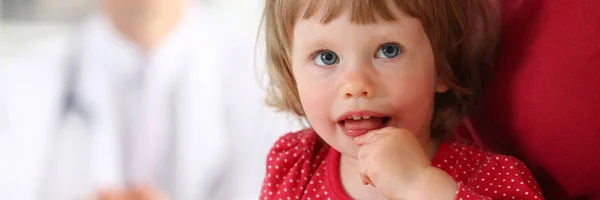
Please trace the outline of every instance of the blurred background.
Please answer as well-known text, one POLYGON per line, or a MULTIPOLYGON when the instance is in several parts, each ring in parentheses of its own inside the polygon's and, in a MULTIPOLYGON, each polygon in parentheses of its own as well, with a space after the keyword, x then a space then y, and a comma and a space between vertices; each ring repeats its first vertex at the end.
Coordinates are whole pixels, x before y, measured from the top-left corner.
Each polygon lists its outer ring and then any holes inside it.
POLYGON ((265 169, 265 158, 272 143, 286 132, 298 130, 301 126, 295 118, 284 113, 278 113, 264 105, 265 94, 261 85, 267 81, 262 75, 264 65, 260 41, 256 42, 262 10, 262 0, 0 0, 0 200, 54 199, 102 199, 107 196, 125 194, 133 187, 149 188, 150 193, 163 194, 172 199, 257 199, 265 169))

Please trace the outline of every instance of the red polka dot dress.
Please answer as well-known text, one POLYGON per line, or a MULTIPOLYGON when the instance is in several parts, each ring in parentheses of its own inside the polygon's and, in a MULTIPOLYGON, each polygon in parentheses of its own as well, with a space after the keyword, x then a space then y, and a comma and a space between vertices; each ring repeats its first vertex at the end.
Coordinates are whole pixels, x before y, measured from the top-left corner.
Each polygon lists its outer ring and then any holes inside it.
MULTIPOLYGON (((266 174, 259 199, 285 200, 289 199, 316 200, 347 200, 352 199, 345 191, 341 183, 339 168, 340 153, 320 140, 319 136, 311 128, 295 133, 289 133, 281 137, 274 145, 268 155, 266 174)), ((432 164, 448 173, 458 184, 456 199, 543 199, 541 192, 530 171, 518 160, 512 157, 492 154, 470 146, 450 143, 442 143, 433 159, 432 164)))

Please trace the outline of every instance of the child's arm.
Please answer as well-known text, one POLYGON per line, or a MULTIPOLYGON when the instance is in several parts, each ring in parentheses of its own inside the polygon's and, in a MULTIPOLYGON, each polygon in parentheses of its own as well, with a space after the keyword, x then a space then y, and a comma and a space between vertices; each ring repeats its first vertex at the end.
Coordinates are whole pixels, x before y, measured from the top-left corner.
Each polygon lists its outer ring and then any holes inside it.
MULTIPOLYGON (((531 173, 523 163, 515 158, 507 156, 488 156, 475 170, 470 177, 464 177, 458 185, 457 199, 461 198, 492 199, 529 199, 533 200, 544 199, 542 195, 541 190, 537 184, 531 173)), ((458 170, 453 171, 459 173, 466 169, 458 170)))
POLYGON ((383 195, 391 199, 526 199, 543 199, 541 192, 530 172, 523 163, 512 157, 493 155, 475 148, 453 144, 444 144, 439 147, 433 162, 430 162, 418 140, 413 134, 406 130, 393 128, 385 128, 378 131, 374 131, 355 139, 356 143, 361 146, 357 158, 358 167, 364 182, 376 187, 383 195))
MULTIPOLYGON (((537 200, 544 199, 539 188, 528 169, 519 161, 514 158, 506 156, 493 156, 481 166, 477 167, 478 171, 471 176, 459 176, 470 169, 460 169, 452 171, 448 173, 439 168, 430 169, 416 180, 411 188, 407 191, 406 199, 473 199, 477 200, 506 199, 526 199, 537 200), (456 182, 454 179, 463 179, 467 179, 456 182)), ((466 168, 466 165, 461 166, 466 168)))

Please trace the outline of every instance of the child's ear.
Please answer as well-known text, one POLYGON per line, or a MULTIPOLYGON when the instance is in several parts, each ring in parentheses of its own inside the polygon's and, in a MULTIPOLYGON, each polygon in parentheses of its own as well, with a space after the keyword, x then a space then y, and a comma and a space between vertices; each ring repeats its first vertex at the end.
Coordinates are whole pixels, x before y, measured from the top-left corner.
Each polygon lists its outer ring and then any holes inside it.
POLYGON ((435 87, 435 91, 438 93, 443 93, 449 90, 449 86, 446 84, 444 80, 438 77, 436 83, 435 87))

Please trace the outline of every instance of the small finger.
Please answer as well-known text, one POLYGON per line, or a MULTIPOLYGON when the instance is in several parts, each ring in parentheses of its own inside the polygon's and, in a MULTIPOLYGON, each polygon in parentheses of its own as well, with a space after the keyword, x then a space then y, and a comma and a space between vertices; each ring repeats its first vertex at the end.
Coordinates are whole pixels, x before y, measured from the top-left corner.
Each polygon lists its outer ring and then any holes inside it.
POLYGON ((393 130, 393 127, 385 127, 385 128, 374 130, 362 135, 357 137, 354 139, 354 143, 359 146, 375 142, 379 137, 388 133, 388 132, 393 130))

